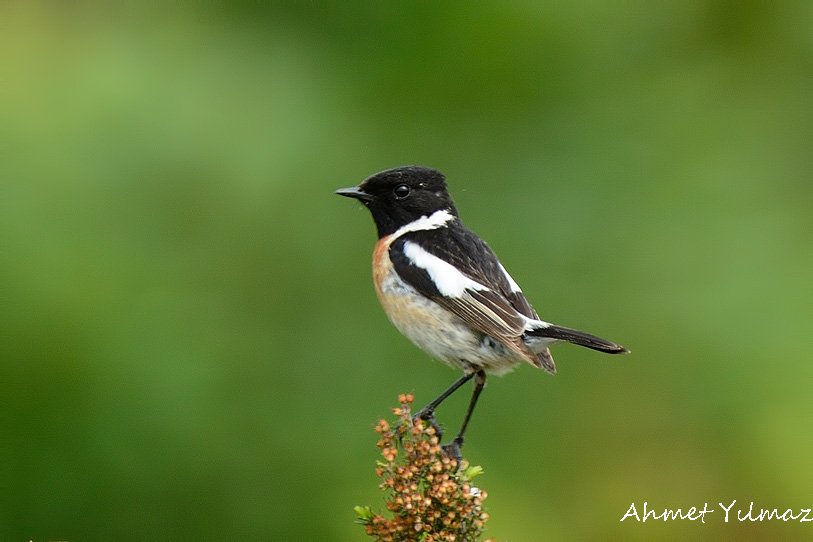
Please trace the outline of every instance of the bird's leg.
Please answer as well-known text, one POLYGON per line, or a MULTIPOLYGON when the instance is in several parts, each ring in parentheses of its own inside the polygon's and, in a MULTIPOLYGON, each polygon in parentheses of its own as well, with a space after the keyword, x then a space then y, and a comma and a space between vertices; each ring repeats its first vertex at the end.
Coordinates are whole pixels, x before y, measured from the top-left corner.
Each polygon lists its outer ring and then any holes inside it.
POLYGON ((442 429, 436 421, 434 417, 434 410, 447 398, 478 373, 475 371, 468 372, 457 380, 437 397, 413 416, 413 420, 421 419, 427 422, 434 429, 439 441, 442 436, 442 429))
POLYGON ((474 387, 473 394, 460 430, 455 438, 450 443, 443 446, 444 449, 448 456, 452 457, 457 460, 459 466, 462 459, 460 449, 464 442, 464 434, 479 397, 486 383, 486 375, 484 370, 480 369, 468 376, 474 376, 474 387))

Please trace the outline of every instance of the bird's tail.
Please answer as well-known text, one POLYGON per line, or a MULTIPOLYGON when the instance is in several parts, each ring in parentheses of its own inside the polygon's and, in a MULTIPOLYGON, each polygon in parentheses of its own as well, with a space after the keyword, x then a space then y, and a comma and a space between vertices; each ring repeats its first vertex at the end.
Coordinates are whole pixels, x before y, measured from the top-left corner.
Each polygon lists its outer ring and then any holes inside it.
POLYGON ((615 343, 581 331, 551 324, 543 327, 538 327, 526 331, 526 334, 532 337, 547 338, 564 341, 593 349, 599 351, 611 354, 624 354, 629 353, 629 350, 615 343))

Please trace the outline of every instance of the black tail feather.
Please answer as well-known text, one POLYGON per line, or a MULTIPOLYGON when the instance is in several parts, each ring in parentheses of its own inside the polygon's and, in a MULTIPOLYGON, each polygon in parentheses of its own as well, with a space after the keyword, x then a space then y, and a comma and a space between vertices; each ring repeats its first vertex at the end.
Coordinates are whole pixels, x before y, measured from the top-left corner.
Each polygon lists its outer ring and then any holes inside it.
POLYGON ((526 331, 526 334, 535 337, 545 337, 565 341, 599 351, 612 354, 624 354, 629 353, 629 350, 615 343, 587 333, 573 329, 555 325, 550 325, 546 327, 540 327, 532 330, 526 331))

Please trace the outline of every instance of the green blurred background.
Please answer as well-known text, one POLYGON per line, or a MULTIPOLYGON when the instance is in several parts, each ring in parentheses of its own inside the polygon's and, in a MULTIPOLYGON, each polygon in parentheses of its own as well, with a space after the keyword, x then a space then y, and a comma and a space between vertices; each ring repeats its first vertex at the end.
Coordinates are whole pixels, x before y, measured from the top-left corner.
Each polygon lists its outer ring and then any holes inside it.
MULTIPOLYGON (((560 373, 553 378, 528 366, 490 382, 469 432, 464 455, 485 468, 489 535, 506 540, 813 539, 813 523, 736 521, 732 513, 742 506, 801 510, 813 506, 813 284, 813 3, 708 2, 295 3, 152 7, 30 2, 0 3, 0 540, 364 540, 351 508, 360 503, 379 508, 374 425, 408 391, 423 405, 459 375, 416 349, 391 327, 376 301, 368 269, 375 230, 366 210, 331 193, 381 169, 415 162, 445 171, 464 220, 493 246, 544 318, 614 339, 634 351, 621 359, 566 345, 553 349, 560 373), (705 522, 620 520, 632 503, 658 508, 713 507, 705 522), (727 524, 718 503, 737 500, 727 524)), ((463 391, 437 413, 442 423, 456 429, 469 398, 463 391)))

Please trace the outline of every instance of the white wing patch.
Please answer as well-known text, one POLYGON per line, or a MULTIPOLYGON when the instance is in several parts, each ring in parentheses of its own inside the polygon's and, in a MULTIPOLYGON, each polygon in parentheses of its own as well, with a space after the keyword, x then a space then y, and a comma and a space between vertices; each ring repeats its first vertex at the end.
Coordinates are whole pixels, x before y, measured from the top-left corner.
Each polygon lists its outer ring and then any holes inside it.
POLYGON ((479 290, 488 290, 488 287, 467 277, 452 265, 426 251, 415 243, 408 241, 404 243, 403 251, 412 264, 426 271, 441 294, 447 297, 461 297, 466 289, 479 290))
POLYGON ((510 275, 500 262, 500 267, 505 277, 509 283, 512 292, 517 293, 523 293, 520 287, 510 275))

